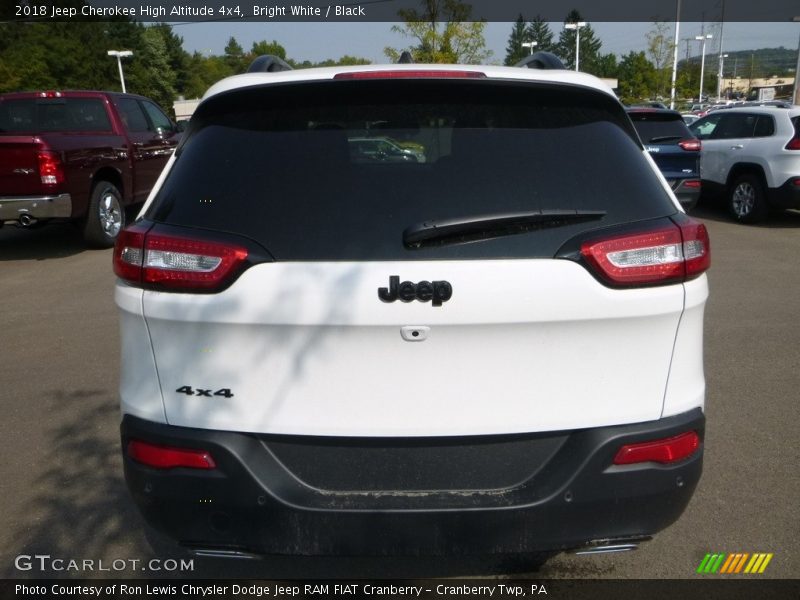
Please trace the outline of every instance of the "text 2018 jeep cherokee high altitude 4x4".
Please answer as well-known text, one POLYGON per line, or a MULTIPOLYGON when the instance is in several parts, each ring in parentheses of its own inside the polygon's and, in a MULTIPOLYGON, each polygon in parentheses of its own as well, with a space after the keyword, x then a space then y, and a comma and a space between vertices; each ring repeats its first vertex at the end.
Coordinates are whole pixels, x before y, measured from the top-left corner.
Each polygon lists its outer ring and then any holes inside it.
POLYGON ((186 546, 208 551, 262 554, 399 554, 516 553, 603 546, 643 539, 674 522, 685 508, 701 474, 704 390, 702 332, 710 251, 706 229, 683 213, 612 92, 592 76, 560 70, 410 64, 244 74, 211 87, 138 220, 121 233, 114 254, 122 337, 121 432, 126 481, 149 524, 186 546), (365 137, 377 121, 383 136, 424 147, 426 163, 354 160, 348 139, 365 137))

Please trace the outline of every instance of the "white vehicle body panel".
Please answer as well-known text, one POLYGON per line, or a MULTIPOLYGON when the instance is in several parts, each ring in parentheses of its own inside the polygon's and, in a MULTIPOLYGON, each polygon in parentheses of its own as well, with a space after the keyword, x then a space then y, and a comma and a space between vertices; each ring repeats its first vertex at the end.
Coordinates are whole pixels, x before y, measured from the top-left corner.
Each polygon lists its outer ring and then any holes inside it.
MULTIPOLYGON (((567 260, 501 260, 376 263, 268 263, 249 268, 226 292, 208 295, 144 291, 144 314, 150 331, 168 423, 187 427, 289 434, 356 436, 435 436, 509 433, 571 429, 654 420, 661 416, 675 337, 684 304, 684 285, 615 291, 598 283, 582 266, 567 260), (411 281, 446 279, 453 285, 453 298, 440 307, 420 302, 381 303, 376 292, 394 274, 411 281), (197 397, 175 392, 184 385, 209 390, 230 389, 234 397, 197 397), (403 326, 430 327, 426 341, 406 342, 400 334, 403 326)), ((701 340, 701 321, 686 320, 687 337, 701 340)), ((696 400, 702 381, 686 382, 696 400)), ((702 367, 689 375, 702 377, 702 367)))

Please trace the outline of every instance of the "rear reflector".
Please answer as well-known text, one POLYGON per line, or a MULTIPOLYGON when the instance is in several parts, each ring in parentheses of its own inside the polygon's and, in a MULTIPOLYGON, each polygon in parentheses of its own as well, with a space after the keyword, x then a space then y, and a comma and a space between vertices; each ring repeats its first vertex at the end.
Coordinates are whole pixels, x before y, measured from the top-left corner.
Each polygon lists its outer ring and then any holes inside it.
POLYGON ((341 73, 334 75, 333 79, 343 80, 364 79, 406 79, 410 78, 425 79, 435 78, 440 79, 465 78, 486 78, 485 73, 476 71, 442 70, 381 70, 379 71, 364 71, 341 73))
POLYGON ((598 274, 609 283, 620 286, 633 286, 682 282, 698 276, 710 266, 709 238, 705 226, 689 218, 684 225, 613 237, 584 243, 581 248, 581 255, 598 274))
POLYGON ((695 431, 690 431, 677 436, 658 440, 626 445, 620 448, 613 461, 614 465, 624 465, 649 462, 655 462, 665 464, 676 462, 689 457, 698 450, 700 443, 699 437, 695 431))
POLYGON ((691 180, 687 180, 683 181, 683 187, 694 188, 700 188, 701 186, 701 181, 698 179, 689 179, 691 180))
POLYGON ((204 450, 187 449, 170 447, 151 444, 138 440, 133 440, 128 443, 127 450, 128 456, 137 462, 158 469, 182 468, 205 469, 214 469, 216 464, 209 452, 204 450))
POLYGON ((691 139, 682 140, 677 144, 685 151, 701 151, 702 146, 700 140, 693 138, 691 139))
POLYGON ((114 270, 119 277, 135 285, 145 284, 161 288, 188 290, 214 291, 226 283, 247 258, 248 252, 245 248, 232 244, 149 233, 140 227, 134 226, 122 231, 118 237, 114 253, 114 270))

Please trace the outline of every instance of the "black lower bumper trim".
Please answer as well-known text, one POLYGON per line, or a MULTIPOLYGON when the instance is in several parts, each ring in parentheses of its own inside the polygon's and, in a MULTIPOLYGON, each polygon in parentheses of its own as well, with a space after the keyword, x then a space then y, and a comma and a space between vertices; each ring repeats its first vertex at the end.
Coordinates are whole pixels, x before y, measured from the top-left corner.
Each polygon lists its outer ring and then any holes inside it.
MULTIPOLYGON (((154 423, 127 415, 121 424, 122 448, 133 438, 157 444, 209 450, 218 467, 209 471, 187 469, 155 470, 124 457, 125 476, 130 490, 144 517, 155 529, 188 546, 267 554, 334 555, 419 555, 530 552, 577 548, 599 540, 633 539, 651 535, 673 523, 685 509, 702 472, 702 448, 686 460, 670 465, 651 463, 615 467, 612 460, 621 445, 669 437, 694 429, 703 439, 704 417, 700 409, 647 423, 564 432, 490 437, 500 442, 558 438, 557 448, 543 463, 533 466, 529 478, 502 489, 376 489, 351 491, 323 489, 305 484, 269 450, 271 436, 184 428, 154 423)), ((274 436, 276 441, 324 448, 320 438, 274 436)), ((486 444, 487 436, 458 438, 458 444, 486 444)), ((405 444, 432 444, 431 438, 401 440, 405 444)), ((513 459, 525 462, 525 444, 518 444, 521 454, 513 459)), ((350 461, 342 470, 358 468, 357 461, 350 461)))

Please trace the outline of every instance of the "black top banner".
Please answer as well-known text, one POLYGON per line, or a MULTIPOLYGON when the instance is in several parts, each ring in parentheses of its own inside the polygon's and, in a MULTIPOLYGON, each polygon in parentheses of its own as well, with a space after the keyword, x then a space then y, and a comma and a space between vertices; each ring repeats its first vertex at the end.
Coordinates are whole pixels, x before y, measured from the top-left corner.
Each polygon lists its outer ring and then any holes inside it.
MULTIPOLYGON (((61 0, 4 0, 0 13, 0 21, 11 22, 102 20, 125 18, 146 22, 193 22, 197 21, 244 22, 399 22, 405 11, 423 12, 425 2, 418 0, 365 0, 361 2, 321 0, 290 1, 278 0, 61 0)), ((800 4, 794 0, 625 0, 477 0, 472 0, 468 17, 460 19, 470 21, 512 22, 521 14, 526 19, 532 19, 538 15, 546 21, 557 22, 562 20, 567 10, 577 9, 583 20, 591 22, 641 22, 664 21, 700 22, 722 21, 731 22, 781 22, 800 20, 800 4)))

